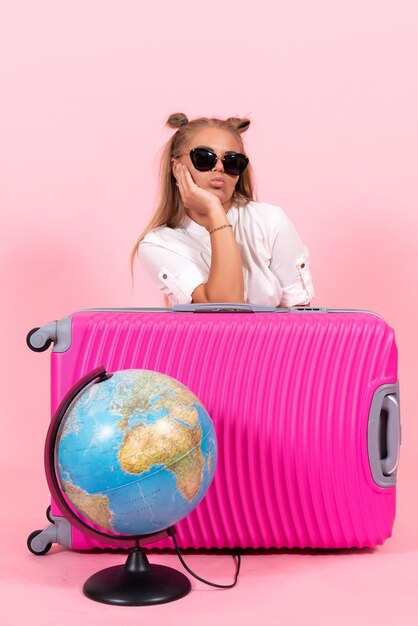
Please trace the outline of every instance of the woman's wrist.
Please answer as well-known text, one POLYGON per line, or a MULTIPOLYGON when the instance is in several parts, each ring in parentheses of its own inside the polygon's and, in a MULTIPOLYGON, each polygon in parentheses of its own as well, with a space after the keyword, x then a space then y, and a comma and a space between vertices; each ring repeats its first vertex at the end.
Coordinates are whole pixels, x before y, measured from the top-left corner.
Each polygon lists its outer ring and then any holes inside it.
POLYGON ((208 230, 209 234, 211 234, 216 231, 226 228, 230 227, 231 229, 232 227, 232 225, 228 223, 229 224, 224 224, 220 226, 209 229, 208 230))
POLYGON ((206 228, 208 231, 212 231, 216 228, 223 226, 228 226, 228 222, 225 211, 221 204, 220 207, 213 211, 210 216, 207 223, 206 228))

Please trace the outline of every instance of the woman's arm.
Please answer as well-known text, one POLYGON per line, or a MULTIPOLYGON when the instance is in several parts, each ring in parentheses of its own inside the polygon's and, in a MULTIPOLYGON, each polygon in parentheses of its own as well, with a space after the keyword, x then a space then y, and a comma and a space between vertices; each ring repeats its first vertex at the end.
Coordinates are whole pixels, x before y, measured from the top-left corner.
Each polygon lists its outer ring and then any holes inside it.
MULTIPOLYGON (((211 249, 211 266, 207 282, 197 287, 192 294, 192 302, 231 302, 244 303, 244 280, 242 260, 240 250, 235 238, 232 228, 228 227, 217 230, 210 235, 211 249)), ((209 230, 227 223, 224 209, 212 213, 209 230)))
MULTIPOLYGON (((207 282, 198 286, 192 293, 192 302, 244 302, 244 281, 242 257, 231 226, 217 230, 210 235, 211 251, 211 265, 207 282)), ((185 166, 178 164, 175 170, 183 203, 190 217, 209 231, 213 229, 228 223, 224 209, 219 199, 208 191, 197 186, 193 180, 191 174, 185 166)))

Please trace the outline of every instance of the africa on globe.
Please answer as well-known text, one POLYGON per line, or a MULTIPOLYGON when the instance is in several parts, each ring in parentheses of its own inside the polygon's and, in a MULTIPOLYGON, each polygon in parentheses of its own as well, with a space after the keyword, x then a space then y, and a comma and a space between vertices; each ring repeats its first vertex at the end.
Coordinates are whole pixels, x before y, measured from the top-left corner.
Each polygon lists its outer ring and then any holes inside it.
POLYGON ((92 528, 111 535, 143 535, 161 531, 173 525, 188 515, 204 497, 213 479, 217 458, 216 436, 211 418, 197 396, 187 387, 174 378, 153 370, 131 369, 116 371, 109 377, 86 388, 77 398, 61 422, 54 451, 55 471, 62 492, 68 504, 78 517, 92 528))

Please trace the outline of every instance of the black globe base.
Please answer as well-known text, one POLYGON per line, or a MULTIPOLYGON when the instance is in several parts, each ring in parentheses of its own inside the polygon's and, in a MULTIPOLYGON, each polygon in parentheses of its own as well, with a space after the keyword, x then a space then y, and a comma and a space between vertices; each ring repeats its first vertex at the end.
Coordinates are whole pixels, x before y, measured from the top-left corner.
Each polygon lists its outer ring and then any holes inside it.
POLYGON ((170 567, 150 564, 145 554, 141 548, 137 547, 131 550, 125 565, 115 566, 97 572, 86 581, 83 587, 84 594, 92 600, 108 604, 123 606, 138 606, 160 604, 170 602, 181 598, 191 592, 191 583, 185 575, 170 567))

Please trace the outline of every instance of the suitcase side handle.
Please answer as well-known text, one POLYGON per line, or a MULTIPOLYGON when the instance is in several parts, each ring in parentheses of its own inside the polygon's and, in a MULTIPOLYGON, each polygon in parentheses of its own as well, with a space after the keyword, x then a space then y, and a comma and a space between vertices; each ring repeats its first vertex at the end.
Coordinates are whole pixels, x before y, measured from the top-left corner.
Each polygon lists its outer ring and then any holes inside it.
POLYGON ((397 468, 399 460, 400 433, 399 407, 397 398, 395 394, 389 394, 384 397, 382 405, 381 424, 380 430, 382 443, 381 448, 386 446, 386 455, 381 458, 381 464, 383 475, 391 475, 397 468), (386 423, 382 423, 382 417, 386 414, 386 423))
POLYGON ((399 381, 394 384, 381 385, 374 393, 369 414, 368 435, 368 449, 370 466, 374 481, 381 487, 395 486, 396 482, 396 476, 399 458, 401 439, 401 432, 399 400, 399 381))

